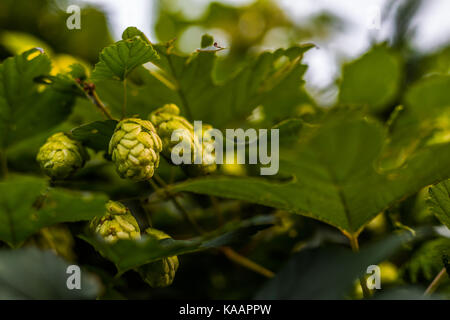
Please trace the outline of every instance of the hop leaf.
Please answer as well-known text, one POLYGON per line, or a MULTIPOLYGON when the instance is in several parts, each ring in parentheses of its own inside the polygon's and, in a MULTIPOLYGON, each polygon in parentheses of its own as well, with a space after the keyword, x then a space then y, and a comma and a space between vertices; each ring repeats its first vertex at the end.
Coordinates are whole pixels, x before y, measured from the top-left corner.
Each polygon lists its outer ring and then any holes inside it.
POLYGON ((90 224, 90 228, 108 242, 113 243, 120 239, 122 240, 131 239, 140 239, 140 229, 136 220, 128 209, 122 204, 118 202, 110 201, 106 205, 107 213, 102 217, 93 219, 90 224))
POLYGON ((122 178, 126 178, 138 181, 142 181, 150 179, 153 175, 155 170, 159 165, 160 158, 159 154, 162 149, 162 143, 154 127, 150 121, 133 118, 129 118, 121 121, 117 126, 109 144, 109 152, 112 156, 112 160, 115 162, 117 171, 122 178))
MULTIPOLYGON (((142 266, 137 269, 138 272, 144 280, 146 282, 152 287, 165 287, 171 285, 175 277, 176 272, 179 266, 179 262, 177 256, 173 256, 171 257, 165 258, 142 266)), ((147 228, 146 232, 149 237, 157 240, 161 240, 171 238, 170 236, 159 230, 151 228, 147 228)))
POLYGON ((174 104, 168 104, 151 113, 149 117, 151 121, 155 126, 163 144, 163 154, 167 159, 171 159, 172 152, 176 146, 182 143, 186 143, 190 146, 191 164, 186 166, 189 172, 196 175, 210 173, 216 170, 215 155, 210 151, 214 149, 214 142, 211 135, 209 135, 207 131, 213 128, 209 125, 203 125, 201 129, 196 131, 193 125, 185 118, 181 116, 179 108, 174 104), (179 129, 178 140, 172 141, 172 134, 179 129), (197 137, 202 137, 201 144, 197 137), (200 161, 197 160, 201 157, 200 161))
POLYGON ((59 133, 53 134, 40 149, 36 158, 44 172, 49 176, 53 178, 62 179, 66 178, 82 167, 83 167, 88 157, 87 153, 80 143, 70 138, 64 133, 59 133))

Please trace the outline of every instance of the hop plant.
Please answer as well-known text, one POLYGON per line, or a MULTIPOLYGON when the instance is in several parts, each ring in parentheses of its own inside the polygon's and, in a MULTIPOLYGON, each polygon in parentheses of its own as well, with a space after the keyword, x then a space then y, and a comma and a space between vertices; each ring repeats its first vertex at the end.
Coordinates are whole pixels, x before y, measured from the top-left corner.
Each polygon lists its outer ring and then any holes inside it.
POLYGON ((95 218, 91 221, 90 226, 91 230, 98 234, 108 242, 113 243, 120 239, 140 239, 140 229, 136 220, 131 213, 128 208, 119 202, 109 201, 106 205, 106 214, 100 218, 95 218))
MULTIPOLYGON (((175 277, 176 272, 179 266, 179 262, 177 256, 171 256, 173 257, 164 258, 160 260, 153 262, 149 263, 138 268, 139 273, 144 280, 146 282, 152 287, 165 287, 171 285, 175 277)), ((146 234, 151 238, 158 240, 166 239, 171 237, 159 230, 152 228, 146 229, 146 234)))
POLYGON ((62 179, 66 178, 83 166, 88 158, 88 155, 86 151, 79 142, 72 139, 64 133, 60 132, 51 136, 40 149, 36 158, 44 172, 50 177, 57 179, 62 179))
POLYGON ((174 148, 182 142, 186 143, 190 146, 191 160, 191 164, 186 166, 189 172, 193 174, 207 174, 216 170, 215 155, 209 151, 214 150, 214 141, 211 136, 207 131, 213 128, 209 125, 203 125, 201 130, 194 131, 194 126, 185 118, 181 116, 179 108, 174 104, 168 104, 151 113, 149 117, 151 121, 155 126, 163 144, 163 149, 162 153, 167 159, 171 159, 171 155, 174 148), (172 141, 172 135, 175 130, 180 130, 179 140, 172 141), (200 146, 200 141, 195 137, 202 137, 202 143, 200 146), (200 161, 197 160, 201 157, 200 161))
POLYGON ((129 118, 121 121, 117 126, 109 144, 109 154, 111 154, 118 173, 123 178, 127 178, 136 181, 142 181, 150 179, 159 165, 160 157, 159 153, 162 151, 162 143, 154 127, 150 121, 134 118, 129 118))

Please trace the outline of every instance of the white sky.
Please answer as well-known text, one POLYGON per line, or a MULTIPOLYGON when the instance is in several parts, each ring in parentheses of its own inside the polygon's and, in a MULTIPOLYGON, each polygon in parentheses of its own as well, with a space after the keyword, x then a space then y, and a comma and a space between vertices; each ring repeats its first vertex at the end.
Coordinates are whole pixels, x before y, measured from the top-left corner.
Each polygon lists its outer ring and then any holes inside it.
MULTIPOLYGON (((332 82, 339 74, 341 59, 349 60, 363 53, 370 45, 370 38, 382 39, 390 27, 382 23, 379 29, 368 28, 375 8, 383 8, 387 0, 278 0, 282 8, 294 19, 300 19, 325 10, 332 12, 350 22, 350 27, 326 43, 316 43, 321 49, 313 50, 306 54, 305 61, 309 66, 306 78, 309 89, 323 88, 332 82)), ((152 0, 82 0, 82 2, 101 5, 108 14, 114 37, 120 39, 122 31, 129 26, 135 26, 148 33, 151 40, 156 40, 150 33, 155 17, 151 13, 154 4, 152 0)), ((415 47, 424 51, 432 49, 450 41, 450 0, 426 0, 424 8, 414 22, 417 26, 417 36, 414 40, 415 47)), ((192 3, 206 5, 210 0, 178 0, 188 15, 199 15, 198 6, 193 6, 192 3), (195 12, 188 12, 192 8, 197 8, 195 12)), ((221 2, 239 5, 252 2, 252 0, 221 0, 221 2)))

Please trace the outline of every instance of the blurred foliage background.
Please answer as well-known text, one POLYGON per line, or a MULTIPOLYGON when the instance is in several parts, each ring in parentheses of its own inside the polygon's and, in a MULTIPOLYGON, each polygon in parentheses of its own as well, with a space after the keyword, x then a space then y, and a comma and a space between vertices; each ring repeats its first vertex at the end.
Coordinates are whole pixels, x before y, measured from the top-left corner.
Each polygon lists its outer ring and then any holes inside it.
MULTIPOLYGON (((313 77, 302 64, 300 71, 306 72, 306 88, 302 79, 293 82, 298 90, 293 97, 281 88, 266 103, 282 107, 262 110, 266 121, 245 121, 244 126, 272 126, 292 115, 304 119, 321 113, 321 108, 337 104, 352 107, 370 100, 370 114, 384 122, 389 122, 397 106, 410 102, 418 104, 423 95, 419 87, 405 98, 405 91, 427 75, 448 75, 450 71, 450 41, 428 50, 417 50, 412 40, 417 32, 416 19, 430 2, 420 0, 398 1, 384 1, 381 23, 390 26, 383 36, 369 31, 365 58, 348 63, 352 58, 335 51, 336 65, 330 67, 331 81, 315 85, 308 85, 308 77, 313 77), (363 89, 376 86, 384 94, 375 96, 363 89), (356 95, 353 81, 358 82, 359 89, 356 95), (332 72, 332 68, 343 71, 332 72)), ((200 47, 201 34, 212 34, 219 45, 228 49, 219 52, 213 71, 213 78, 219 85, 231 79, 264 51, 304 43, 312 43, 317 46, 306 54, 305 64, 323 49, 333 51, 333 46, 327 46, 339 35, 355 27, 340 15, 324 8, 300 21, 289 14, 281 4, 274 0, 258 0, 235 4, 218 1, 200 2, 194 1, 154 0, 148 16, 153 23, 151 30, 143 30, 155 42, 162 43, 174 40, 175 50, 188 55, 200 47)), ((0 61, 35 47, 43 48, 52 61, 52 74, 67 71, 75 61, 92 70, 101 50, 114 42, 114 26, 104 6, 91 1, 83 2, 48 0, 0 0, 0 61), (68 15, 65 10, 70 3, 82 5, 81 30, 68 30, 65 26, 68 15)), ((227 299, 252 298, 266 282, 265 278, 234 263, 216 251, 184 255, 174 284, 166 289, 151 290, 141 281, 137 273, 129 272, 119 279, 114 278, 115 267, 97 254, 90 245, 71 235, 82 229, 82 224, 55 226, 53 232, 46 228, 28 240, 27 245, 53 249, 69 261, 75 261, 101 276, 103 283, 108 283, 102 298, 184 298, 188 292, 190 298, 227 299)), ((273 271, 280 270, 292 254, 305 248, 347 243, 347 239, 337 230, 325 224, 281 210, 235 200, 226 200, 214 203, 204 195, 188 195, 183 200, 201 225, 212 228, 218 223, 214 207, 218 204, 226 222, 272 212, 278 219, 277 225, 260 233, 250 242, 239 248, 239 252, 273 271)), ((442 251, 449 246, 447 238, 436 239, 405 248, 391 260, 382 264, 382 275, 386 286, 411 283, 426 286, 442 267, 442 251)), ((102 155, 93 155, 87 167, 72 179, 61 183, 64 188, 105 192, 111 199, 133 199, 148 192, 148 188, 140 184, 131 184, 118 178, 112 165, 102 161, 102 155)), ((68 119, 50 132, 40 133, 15 145, 8 150, 8 165, 12 171, 38 175, 40 171, 34 159, 38 148, 50 134, 103 118, 87 100, 77 99, 72 113, 68 119)), ((361 235, 360 241, 379 239, 385 234, 422 225, 438 225, 425 203, 423 192, 411 196, 397 206, 377 216, 361 235)), ((170 234, 175 234, 180 238, 189 238, 193 234, 171 203, 164 202, 151 207, 153 223, 170 234)), ((114 110, 114 101, 121 103, 123 98, 115 86, 100 85, 97 90, 114 110)), ((168 182, 175 182, 184 176, 163 162, 160 173, 168 182)), ((221 168, 228 175, 252 174, 252 168, 234 165, 221 168)), ((149 102, 131 91, 135 104, 151 104, 152 108, 160 106, 157 100, 149 102)), ((405 145, 404 131, 396 131, 390 148, 397 152, 396 139, 405 145)), ((152 85, 138 70, 132 77, 135 84, 152 85)), ((450 295, 450 280, 442 286, 441 294, 450 295)), ((360 288, 356 285, 352 297, 361 297, 360 288)), ((408 145, 406 153, 417 147, 415 140, 408 145)), ((448 128, 448 118, 441 119, 441 127, 448 128)), ((449 90, 448 82, 444 82, 441 90, 449 90)), ((427 128, 418 127, 417 136, 427 128)), ((393 166, 387 155, 386 166, 393 166)), ((258 118, 257 110, 252 116, 258 118)))

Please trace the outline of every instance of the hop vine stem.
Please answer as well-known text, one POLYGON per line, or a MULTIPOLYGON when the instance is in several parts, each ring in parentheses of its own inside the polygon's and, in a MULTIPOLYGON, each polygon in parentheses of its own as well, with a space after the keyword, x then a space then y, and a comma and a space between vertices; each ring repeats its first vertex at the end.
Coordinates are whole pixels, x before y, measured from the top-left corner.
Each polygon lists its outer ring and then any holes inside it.
MULTIPOLYGON (((229 259, 234 262, 246 268, 264 276, 268 278, 274 277, 274 273, 266 268, 247 258, 238 253, 230 247, 222 247, 218 249, 229 259)), ((175 195, 168 190, 168 186, 165 182, 159 175, 155 174, 154 178, 158 183, 158 184, 152 179, 149 180, 150 183, 155 190, 159 190, 163 189, 166 194, 172 201, 177 208, 182 213, 184 217, 192 226, 196 232, 200 235, 204 234, 203 230, 190 215, 184 207, 179 202, 175 195)))

